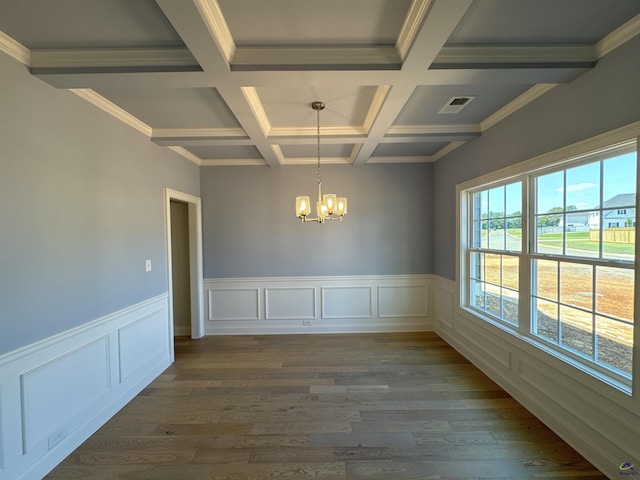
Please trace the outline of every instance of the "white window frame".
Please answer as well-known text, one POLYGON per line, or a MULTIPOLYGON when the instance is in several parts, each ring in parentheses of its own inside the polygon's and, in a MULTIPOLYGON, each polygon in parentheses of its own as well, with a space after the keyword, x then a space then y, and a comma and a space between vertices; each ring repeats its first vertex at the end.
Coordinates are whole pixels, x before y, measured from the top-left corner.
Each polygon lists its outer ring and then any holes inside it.
MULTIPOLYGON (((638 321, 640 310, 640 294, 635 294, 634 315, 634 357, 631 377, 600 366, 581 357, 564 348, 550 344, 531 332, 531 269, 533 245, 528 223, 533 222, 535 205, 529 177, 554 170, 561 170, 574 165, 582 160, 586 163, 598 160, 598 155, 607 158, 624 148, 634 147, 640 163, 640 121, 628 126, 531 159, 457 185, 457 236, 458 254, 456 258, 456 269, 459 288, 457 292, 457 307, 463 315, 470 315, 509 333, 531 345, 583 371, 608 385, 629 395, 640 390, 640 356, 636 353, 640 344, 640 325, 638 321), (523 239, 520 266, 519 325, 513 325, 469 306, 470 253, 472 238, 470 203, 475 192, 511 183, 522 180, 523 211, 522 234, 523 239)), ((638 264, 640 260, 640 241, 636 241, 635 286, 637 292, 640 280, 638 264)), ((640 175, 640 164, 636 174, 640 175)))

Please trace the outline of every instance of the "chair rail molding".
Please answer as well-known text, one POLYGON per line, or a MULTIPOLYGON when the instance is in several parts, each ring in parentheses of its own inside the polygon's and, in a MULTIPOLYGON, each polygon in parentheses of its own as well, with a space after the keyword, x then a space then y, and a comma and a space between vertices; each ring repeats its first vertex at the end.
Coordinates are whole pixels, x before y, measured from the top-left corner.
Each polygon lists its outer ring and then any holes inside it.
POLYGON ((69 330, 0 356, 0 480, 27 480, 44 476, 107 421, 171 364, 169 334, 168 295, 164 293, 69 330))

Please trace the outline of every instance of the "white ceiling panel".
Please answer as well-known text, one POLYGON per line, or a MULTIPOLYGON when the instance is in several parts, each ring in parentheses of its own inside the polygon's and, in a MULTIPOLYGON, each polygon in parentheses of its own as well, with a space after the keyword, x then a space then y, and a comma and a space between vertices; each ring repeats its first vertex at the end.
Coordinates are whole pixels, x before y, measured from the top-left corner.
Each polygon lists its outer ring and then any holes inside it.
POLYGON ((239 124, 235 117, 218 93, 215 88, 187 88, 177 89, 154 88, 140 89, 101 89, 98 93, 152 127, 157 129, 180 128, 188 129, 197 128, 238 128, 239 124))
POLYGON ((411 3, 411 0, 334 0, 312 1, 288 0, 218 0, 219 4, 230 31, 237 45, 366 45, 395 44, 398 35, 411 3))
POLYGON ((73 48, 86 48, 147 47, 151 46, 176 47, 184 45, 181 39, 156 3, 152 0, 1 0, 0 5, 0 30, 30 49, 73 48))
POLYGON ((475 2, 467 12, 447 43, 452 44, 520 44, 590 43, 596 42, 634 16, 640 13, 640 3, 636 0, 614 0, 610 1, 590 0, 481 0, 475 2))
POLYGON ((305 87, 300 88, 282 87, 260 87, 257 91, 266 113, 273 127, 316 126, 316 113, 311 107, 311 103, 316 100, 323 101, 326 108, 320 112, 321 125, 325 126, 354 126, 362 126, 376 91, 376 87, 358 86, 332 87, 305 87))
POLYGON ((532 85, 502 85, 481 84, 459 86, 455 85, 419 86, 414 92, 393 125, 427 125, 450 124, 464 124, 479 123, 498 109, 516 98, 526 91, 532 85), (451 114, 438 112, 453 98, 460 98, 470 97, 474 98, 458 113, 451 114))

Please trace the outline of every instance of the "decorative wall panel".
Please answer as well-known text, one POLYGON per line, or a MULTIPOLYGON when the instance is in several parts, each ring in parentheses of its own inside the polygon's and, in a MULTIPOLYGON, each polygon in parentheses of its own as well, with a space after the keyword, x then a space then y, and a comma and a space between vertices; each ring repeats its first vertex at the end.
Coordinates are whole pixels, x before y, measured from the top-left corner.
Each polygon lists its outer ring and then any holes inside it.
POLYGON ((370 286, 361 287, 357 286, 345 286, 343 287, 328 287, 322 288, 322 318, 327 318, 331 319, 340 318, 372 318, 372 290, 370 286))
POLYGON ((316 289, 311 287, 304 288, 265 288, 265 318, 269 320, 306 319, 312 319, 316 317, 315 306, 316 289))
POLYGON ((386 317, 419 317, 428 315, 428 287, 424 286, 400 285, 382 286, 378 287, 378 296, 379 316, 383 318, 386 317))
POLYGON ((213 321, 228 320, 258 320, 260 317, 260 290, 256 288, 216 288, 212 289, 208 289, 208 304, 209 320, 213 321))

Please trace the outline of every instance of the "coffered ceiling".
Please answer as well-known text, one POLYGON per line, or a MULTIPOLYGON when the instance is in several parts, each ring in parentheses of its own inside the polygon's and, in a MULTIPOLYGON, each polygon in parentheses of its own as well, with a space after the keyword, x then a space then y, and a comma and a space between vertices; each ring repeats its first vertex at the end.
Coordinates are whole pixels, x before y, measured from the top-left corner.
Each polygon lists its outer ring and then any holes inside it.
POLYGON ((0 0, 0 49, 29 66, 32 74, 57 88, 69 89, 147 135, 152 142, 172 149, 199 165, 280 165, 316 163, 316 118, 310 102, 321 99, 327 106, 321 113, 322 162, 352 164, 422 162, 438 160, 464 142, 472 140, 557 84, 569 82, 593 68, 601 57, 640 32, 640 1, 631 0, 142 0, 0 0))

